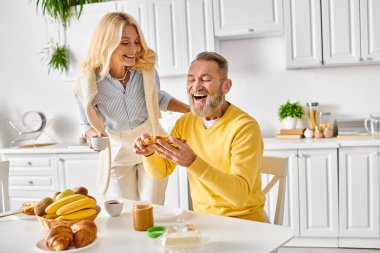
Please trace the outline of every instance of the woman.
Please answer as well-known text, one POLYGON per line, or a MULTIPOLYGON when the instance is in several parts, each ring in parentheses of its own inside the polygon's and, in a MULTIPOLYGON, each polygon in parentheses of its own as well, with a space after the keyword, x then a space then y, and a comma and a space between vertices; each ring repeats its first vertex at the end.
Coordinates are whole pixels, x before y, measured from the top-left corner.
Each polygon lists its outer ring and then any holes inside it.
POLYGON ((156 56, 155 52, 148 48, 140 27, 133 17, 125 13, 119 12, 113 12, 104 15, 98 24, 93 34, 87 55, 81 64, 83 72, 75 87, 76 96, 81 112, 80 123, 81 131, 88 141, 91 149, 90 138, 100 136, 108 136, 111 144, 104 150, 100 152, 100 161, 97 182, 100 191, 104 196, 110 184, 111 194, 130 199, 139 200, 150 200, 154 203, 163 204, 167 179, 156 181, 150 178, 146 173, 143 167, 141 158, 133 153, 133 145, 135 138, 145 132, 156 135, 165 133, 159 125, 160 109, 178 112, 189 112, 189 106, 173 98, 166 92, 159 90, 159 79, 155 70, 156 56))

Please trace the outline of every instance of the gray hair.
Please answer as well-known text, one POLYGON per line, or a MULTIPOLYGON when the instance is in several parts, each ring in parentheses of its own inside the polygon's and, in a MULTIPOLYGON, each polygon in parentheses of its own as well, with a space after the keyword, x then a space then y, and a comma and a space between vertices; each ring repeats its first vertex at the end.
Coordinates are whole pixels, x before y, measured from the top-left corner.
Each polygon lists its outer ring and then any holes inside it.
POLYGON ((216 62, 223 73, 225 74, 226 78, 228 78, 228 61, 221 55, 215 52, 209 52, 205 51, 198 54, 194 60, 191 62, 193 63, 196 61, 200 60, 207 61, 212 61, 216 62))

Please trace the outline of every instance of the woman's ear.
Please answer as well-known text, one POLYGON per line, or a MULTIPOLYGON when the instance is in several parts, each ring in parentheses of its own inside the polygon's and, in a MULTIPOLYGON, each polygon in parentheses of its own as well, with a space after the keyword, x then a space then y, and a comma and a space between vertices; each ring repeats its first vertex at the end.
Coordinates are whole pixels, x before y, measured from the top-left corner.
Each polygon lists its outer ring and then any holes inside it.
POLYGON ((222 89, 225 95, 226 94, 227 94, 231 88, 232 84, 232 83, 231 79, 227 79, 223 82, 223 86, 222 89))

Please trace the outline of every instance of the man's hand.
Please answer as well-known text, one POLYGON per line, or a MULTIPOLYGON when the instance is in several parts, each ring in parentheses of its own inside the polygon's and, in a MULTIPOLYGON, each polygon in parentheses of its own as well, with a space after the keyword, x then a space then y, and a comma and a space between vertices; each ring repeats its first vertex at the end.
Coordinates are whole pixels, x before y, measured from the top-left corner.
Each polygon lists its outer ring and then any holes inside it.
POLYGON ((193 163, 196 158, 196 155, 189 146, 176 138, 175 138, 171 136, 169 137, 170 141, 176 146, 173 146, 169 144, 163 140, 159 139, 157 142, 157 144, 153 144, 156 150, 155 151, 156 154, 164 158, 172 161, 179 165, 187 168, 188 167, 193 163))
POLYGON ((94 137, 100 137, 102 136, 100 132, 99 134, 95 129, 91 128, 85 133, 86 140, 87 138, 87 143, 88 143, 90 148, 94 150, 94 149, 91 143, 91 138, 94 137))
POLYGON ((153 145, 144 145, 142 141, 143 140, 146 138, 150 137, 150 135, 148 134, 144 134, 142 135, 137 137, 134 143, 133 150, 134 148, 134 153, 139 155, 143 155, 147 157, 153 154, 155 149, 153 145))

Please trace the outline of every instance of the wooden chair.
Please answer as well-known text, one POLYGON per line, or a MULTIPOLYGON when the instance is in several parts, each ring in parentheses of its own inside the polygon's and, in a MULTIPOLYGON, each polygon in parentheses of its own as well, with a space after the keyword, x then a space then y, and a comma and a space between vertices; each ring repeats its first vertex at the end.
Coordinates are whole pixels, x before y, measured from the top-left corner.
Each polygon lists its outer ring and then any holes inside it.
POLYGON ((9 191, 8 187, 9 169, 9 161, 0 161, 0 212, 2 212, 9 211, 10 207, 9 202, 9 191))
MULTIPOLYGON (((274 185, 278 182, 278 188, 275 215, 273 223, 275 224, 282 225, 283 219, 284 208, 285 186, 286 178, 288 167, 288 158, 284 157, 277 157, 263 156, 262 160, 262 164, 261 173, 266 174, 273 175, 273 177, 263 190, 264 194, 266 194, 272 189, 274 185)), ((266 213, 265 214, 267 222, 270 222, 266 213)))

